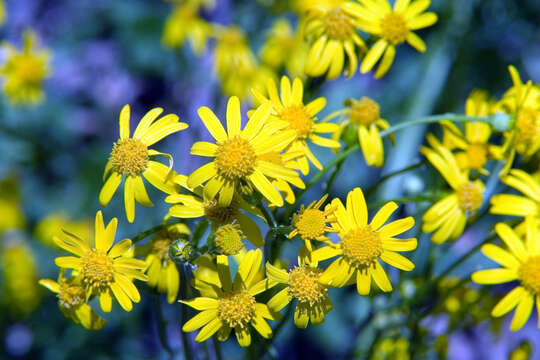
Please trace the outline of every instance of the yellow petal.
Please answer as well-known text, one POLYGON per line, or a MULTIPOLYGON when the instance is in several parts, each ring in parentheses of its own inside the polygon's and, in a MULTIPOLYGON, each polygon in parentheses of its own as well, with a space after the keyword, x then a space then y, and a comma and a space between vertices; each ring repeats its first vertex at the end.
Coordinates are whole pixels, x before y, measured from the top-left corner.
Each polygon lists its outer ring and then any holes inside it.
POLYGON ((290 298, 288 294, 288 287, 286 287, 279 292, 271 298, 268 302, 268 307, 275 311, 279 311, 285 307, 290 302, 290 298))
POLYGON ((382 227, 379 232, 382 237, 392 237, 399 234, 406 232, 414 226, 414 217, 405 217, 407 218, 400 219, 392 222, 382 227))
POLYGON ((207 310, 203 311, 196 315, 184 324, 182 328, 183 332, 189 332, 193 331, 202 327, 212 320, 217 318, 217 309, 213 309, 211 310, 207 310))
POLYGON ((193 172, 188 178, 187 183, 190 188, 195 188, 208 180, 213 177, 217 174, 217 170, 213 161, 204 165, 193 172))
POLYGON ((120 137, 121 139, 125 139, 129 138, 130 134, 130 107, 129 105, 125 105, 122 109, 120 113, 119 119, 120 137))
POLYGON ((373 279, 380 289, 385 292, 389 292, 392 291, 392 286, 388 277, 385 271, 381 265, 378 260, 377 260, 372 268, 369 268, 369 270, 373 278, 373 279))
POLYGON ((503 268, 497 268, 495 269, 491 269, 478 271, 472 274, 471 278, 475 282, 482 284, 497 284, 504 283, 518 279, 518 275, 516 270, 507 269, 503 268))
POLYGON ((283 206, 283 200, 279 192, 270 182, 263 173, 256 169, 249 177, 249 179, 255 187, 270 203, 275 204, 280 207, 283 206))
POLYGON ((197 310, 206 310, 217 309, 219 303, 217 299, 215 299, 207 297, 199 297, 189 300, 180 300, 180 302, 185 304, 197 310))
POLYGON ((411 30, 415 30, 420 29, 431 26, 432 25, 437 22, 438 18, 437 14, 436 14, 432 12, 427 12, 429 13, 424 13, 417 16, 409 20, 407 25, 410 31, 411 30))
POLYGON ((111 249, 108 254, 110 257, 115 258, 121 256, 127 252, 131 247, 132 243, 130 239, 123 239, 114 245, 111 249))
POLYGON ((248 347, 251 343, 251 335, 249 329, 246 327, 242 328, 238 326, 236 327, 235 328, 235 334, 238 342, 240 346, 244 347, 248 347))
POLYGON ((382 239, 382 245, 383 249, 394 251, 409 251, 413 250, 417 248, 417 238, 403 239, 390 238, 388 239, 382 239))
POLYGON ((300 303, 298 303, 295 310, 294 317, 294 321, 295 325, 299 328, 306 328, 308 324, 309 320, 308 311, 308 307, 300 303))
POLYGON ((521 297, 520 301, 517 307, 510 327, 511 331, 516 331, 522 328, 530 317, 533 308, 534 302, 534 297, 530 292, 526 291, 521 297))
POLYGON ((383 251, 380 257, 381 260, 399 269, 406 271, 412 271, 415 267, 413 263, 408 259, 401 255, 395 252, 391 251, 383 251))
POLYGON ((350 222, 354 221, 356 227, 364 227, 367 225, 368 215, 366 202, 361 188, 357 187, 348 193, 347 200, 347 211, 350 222))
POLYGON ((131 301, 138 303, 140 300, 140 295, 137 288, 135 286, 132 282, 133 281, 129 279, 125 276, 121 274, 115 274, 115 281, 126 295, 131 299, 131 301))
POLYGON ((111 290, 106 290, 99 295, 99 300, 101 308, 103 312, 110 312, 112 307, 112 297, 110 291, 111 290))
POLYGON ((357 271, 356 283, 357 285, 357 291, 360 295, 365 296, 369 295, 371 286, 371 277, 367 269, 363 271, 357 271))
POLYGON ((167 136, 174 133, 187 129, 189 127, 186 123, 178 122, 177 123, 171 124, 158 128, 153 127, 157 125, 152 126, 141 140, 145 145, 150 146, 161 140, 167 136))
POLYGON ((374 66, 383 54, 384 50, 387 48, 388 43, 383 39, 379 39, 371 48, 367 53, 362 62, 360 69, 362 73, 366 73, 370 71, 374 66))
POLYGON ((142 135, 146 133, 151 124, 159 117, 163 111, 163 109, 159 107, 156 107, 147 112, 140 121, 135 130, 133 136, 133 138, 140 139, 142 135))
POLYGON ((377 69, 375 74, 375 78, 380 78, 385 75, 390 68, 394 60, 396 49, 395 51, 395 46, 391 45, 389 45, 386 50, 382 59, 377 69))
POLYGON ((124 198, 125 208, 127 220, 131 223, 133 223, 135 216, 135 184, 132 176, 127 176, 124 185, 124 198))
POLYGON ((191 148, 190 152, 193 156, 194 155, 209 157, 214 157, 218 148, 216 144, 208 142, 202 141, 197 141, 199 142, 195 142, 191 148))
POLYGON ((407 43, 420 52, 425 52, 426 48, 426 45, 424 41, 417 35, 413 32, 409 32, 406 38, 407 43))
POLYGON ((227 106, 226 118, 227 124, 227 130, 229 137, 237 136, 240 132, 241 126, 240 102, 237 96, 233 96, 229 98, 227 106))
POLYGON ((132 301, 130 299, 121 287, 116 283, 110 284, 110 288, 121 307, 126 311, 131 311, 133 307, 132 301))
POLYGON ((40 281, 39 279, 39 284, 47 288, 51 291, 55 293, 57 293, 60 291, 60 287, 59 283, 50 279, 41 279, 40 281))
POLYGON ((224 141, 228 138, 224 128, 220 121, 212 111, 207 107, 201 107, 198 111, 199 116, 205 125, 212 136, 218 141, 224 141))
POLYGON ((216 317, 216 318, 213 319, 200 330, 195 339, 198 342, 203 342, 210 338, 213 335, 219 330, 220 330, 223 325, 220 319, 216 317))
POLYGON ((287 272, 287 271, 278 268, 271 264, 267 262, 265 266, 266 268, 266 273, 268 277, 269 278, 275 281, 282 283, 287 284, 289 280, 289 276, 287 272))
POLYGON ((82 265, 81 260, 79 257, 69 256, 65 256, 63 257, 59 257, 55 258, 55 263, 58 267, 65 268, 80 269, 82 265))
POLYGON ((503 223, 497 223, 494 228, 496 232, 505 243, 511 251, 517 258, 523 262, 527 257, 527 253, 524 245, 522 241, 518 236, 507 224, 503 223))
POLYGON ((108 179, 107 179, 100 192, 99 197, 99 201, 102 207, 107 206, 122 180, 122 174, 114 172, 112 172, 108 179))
POLYGON ((482 252, 488 257, 494 261, 505 267, 512 269, 517 269, 521 264, 513 255, 499 247, 492 244, 487 244, 481 247, 482 252))
POLYGON ((379 229, 388 219, 392 214, 398 207, 398 206, 395 202, 391 201, 391 202, 386 203, 376 214, 371 221, 370 224, 371 229, 375 231, 379 229))

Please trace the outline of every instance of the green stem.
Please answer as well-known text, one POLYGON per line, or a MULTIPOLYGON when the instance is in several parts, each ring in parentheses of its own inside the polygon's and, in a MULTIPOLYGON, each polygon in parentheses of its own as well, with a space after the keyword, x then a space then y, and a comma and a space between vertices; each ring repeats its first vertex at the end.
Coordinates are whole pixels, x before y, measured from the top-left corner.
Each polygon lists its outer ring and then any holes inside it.
POLYGON ((223 360, 223 356, 222 354, 220 341, 218 340, 216 336, 213 336, 212 339, 215 351, 216 357, 217 360, 223 360))
POLYGON ((260 200, 258 203, 258 207, 261 211, 268 225, 271 229, 275 228, 277 225, 272 215, 260 200))
POLYGON ((425 195, 427 196, 406 197, 384 200, 368 204, 368 208, 371 209, 377 208, 387 203, 392 201, 397 203, 418 202, 431 201, 435 201, 439 199, 439 196, 429 195, 425 195))
POLYGON ((159 231, 163 230, 172 225, 174 225, 178 223, 179 222, 175 222, 173 223, 167 223, 158 225, 151 228, 138 234, 134 237, 130 240, 132 240, 132 244, 135 244, 140 241, 149 236, 159 232, 159 231))
MULTIPOLYGON (((188 283, 188 278, 185 271, 185 269, 182 265, 180 268, 181 283, 180 284, 180 295, 181 299, 187 299, 188 295, 187 293, 189 288, 188 283)), ((187 360, 192 360, 192 354, 187 333, 180 329, 183 351, 184 349, 184 358, 187 360)), ((181 309, 181 325, 185 324, 187 321, 187 310, 188 310, 185 304, 181 309)))
POLYGON ((323 193, 328 194, 329 194, 334 181, 341 169, 344 163, 344 161, 342 161, 338 163, 331 175, 327 183, 325 192, 323 193))
POLYGON ((369 189, 368 189, 366 193, 366 197, 368 197, 377 189, 379 185, 395 176, 405 173, 418 168, 425 164, 426 163, 425 161, 421 161, 421 162, 408 166, 402 169, 397 170, 381 177, 378 179, 376 184, 369 189))
POLYGON ((166 323, 163 317, 161 305, 160 295, 156 293, 155 298, 155 306, 156 318, 158 337, 162 346, 172 360, 174 357, 174 353, 171 348, 167 340, 166 333, 166 323))

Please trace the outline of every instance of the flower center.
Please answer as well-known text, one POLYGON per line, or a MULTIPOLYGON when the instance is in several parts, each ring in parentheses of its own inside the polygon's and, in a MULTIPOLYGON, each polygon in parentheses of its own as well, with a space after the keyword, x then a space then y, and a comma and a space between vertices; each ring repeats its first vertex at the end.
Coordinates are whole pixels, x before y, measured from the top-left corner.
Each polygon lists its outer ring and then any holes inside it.
POLYGON ((315 239, 319 237, 324 235, 326 224, 326 218, 324 212, 320 210, 316 209, 307 209, 302 213, 294 220, 294 224, 300 235, 303 239, 309 239, 307 240, 315 239))
POLYGON ((476 184, 472 182, 468 182, 460 186, 457 192, 458 198, 458 202, 461 209, 467 212, 474 212, 478 210, 482 204, 483 198, 482 189, 476 184))
POLYGON ((129 176, 138 176, 146 169, 149 157, 148 155, 147 146, 138 139, 129 138, 125 139, 120 139, 113 144, 113 148, 110 155, 110 160, 112 164, 112 168, 115 172, 129 176))
POLYGON ((16 68, 17 74, 20 79, 22 83, 29 85, 39 85, 44 75, 43 67, 39 58, 28 55, 24 56, 17 57, 16 68))
POLYGON ((516 125, 518 132, 521 141, 528 141, 526 142, 534 141, 538 137, 540 128, 539 120, 539 114, 533 109, 526 107, 521 108, 517 114, 516 125))
POLYGON ((217 229, 215 236, 215 244, 217 248, 222 254, 227 255, 234 255, 239 253, 243 249, 244 245, 242 241, 242 234, 238 226, 238 225, 227 224, 222 226, 217 229))
POLYGON ((367 97, 362 97, 360 100, 355 102, 351 110, 350 119, 351 123, 359 125, 369 126, 380 118, 380 108, 377 102, 367 97))
POLYGON ((297 298, 299 302, 308 303, 312 305, 322 300, 327 291, 327 289, 317 281, 322 273, 322 269, 305 266, 293 268, 289 273, 289 287, 288 292, 289 296, 297 298))
POLYGON ((522 285, 530 291, 537 295, 540 295, 540 256, 537 255, 529 258, 520 266, 518 274, 519 278, 521 281, 522 285))
POLYGON ((350 19, 339 7, 335 7, 335 8, 327 12, 327 13, 323 20, 323 24, 325 33, 330 37, 334 39, 341 40, 345 40, 349 38, 354 32, 354 26, 350 19))
POLYGON ((252 320, 255 314, 255 306, 256 302, 254 297, 244 290, 242 291, 226 293, 219 299, 218 310, 218 318, 232 328, 239 326, 243 329, 252 320))
POLYGON ((311 134, 314 123, 314 119, 307 113, 304 106, 293 106, 288 107, 284 108, 279 115, 281 119, 289 123, 289 128, 295 130, 299 139, 305 139, 311 134))
POLYGON ((403 43, 406 39, 409 32, 406 21, 401 14, 393 12, 386 14, 382 19, 381 28, 381 36, 393 45, 397 45, 403 43))
POLYGON ((221 34, 220 41, 222 43, 232 47, 245 44, 246 40, 243 32, 240 30, 236 28, 229 28, 221 34))
POLYGON ((213 200, 205 201, 203 204, 204 212, 207 218, 212 222, 218 224, 223 224, 232 222, 238 215, 238 211, 239 205, 237 200, 233 199, 231 203, 227 206, 219 206, 218 201, 214 199, 213 200))
POLYGON ((60 284, 60 289, 57 295, 59 302, 61 306, 67 309, 77 306, 85 302, 85 293, 83 288, 78 285, 73 285, 65 282, 60 284))
POLYGON ((470 144, 466 151, 469 163, 469 167, 473 169, 482 169, 485 164, 487 160, 487 147, 483 144, 470 144))
POLYGON ((234 181, 245 178, 253 173, 257 161, 257 157, 254 150, 249 141, 237 135, 219 144, 215 158, 218 174, 227 180, 234 181))
POLYGON ((157 238, 152 240, 152 251, 150 251, 154 254, 162 261, 169 259, 169 248, 173 240, 169 239, 161 238, 157 238))
POLYGON ((343 237, 342 242, 343 252, 345 257, 350 264, 360 269, 366 268, 375 262, 382 253, 382 245, 378 234, 372 230, 369 226, 362 228, 357 228, 350 231, 343 237))
POLYGON ((82 259, 82 267, 81 272, 83 284, 90 288, 97 289, 99 291, 103 290, 113 283, 114 277, 113 261, 105 252, 95 249, 91 249, 82 259))

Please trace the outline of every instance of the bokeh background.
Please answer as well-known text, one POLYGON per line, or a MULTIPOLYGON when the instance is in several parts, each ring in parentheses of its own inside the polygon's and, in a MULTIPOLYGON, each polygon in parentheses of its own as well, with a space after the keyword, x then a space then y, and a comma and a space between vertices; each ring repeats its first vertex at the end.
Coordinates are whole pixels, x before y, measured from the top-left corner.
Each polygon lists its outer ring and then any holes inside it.
MULTIPOLYGON (((0 358, 27 359, 135 359, 168 358, 158 341, 154 307, 156 295, 140 286, 143 299, 129 314, 116 307, 105 316, 109 324, 99 332, 88 331, 61 316, 55 296, 37 284, 39 278, 57 278, 54 257, 61 253, 52 246, 51 231, 66 220, 84 236, 97 210, 104 166, 118 133, 118 115, 123 104, 131 104, 135 122, 150 108, 160 106, 189 124, 191 129, 169 137, 158 148, 174 155, 176 172, 187 174, 201 164, 188 152, 193 141, 208 136, 195 111, 203 104, 224 115, 226 99, 213 67, 213 40, 200 55, 188 44, 172 49, 161 42, 164 25, 176 4, 157 0, 3 0, 7 16, 0 28, 0 39, 20 45, 23 29, 32 28, 51 53, 51 76, 44 82, 45 100, 37 106, 14 106, 3 96, 0 101, 0 358)), ((536 0, 432 0, 431 10, 439 14, 439 23, 420 33, 428 45, 423 55, 406 46, 399 47, 395 63, 384 79, 376 80, 369 74, 325 82, 316 94, 327 97, 328 104, 322 116, 341 108, 346 97, 370 96, 380 102, 382 115, 392 124, 423 115, 463 111, 465 99, 473 88, 482 88, 497 96, 511 85, 506 65, 515 64, 524 78, 540 83, 540 2, 536 0)), ((376 346, 380 357, 390 352, 415 347, 413 358, 505 359, 524 341, 530 342, 533 358, 540 359, 540 338, 533 319, 519 333, 509 334, 507 320, 500 324, 475 320, 475 311, 488 313, 493 303, 490 294, 480 292, 469 307, 465 290, 456 295, 457 306, 467 314, 457 320, 448 314, 434 315, 420 322, 423 343, 393 341, 404 335, 400 320, 407 316, 406 308, 392 312, 374 312, 371 304, 383 304, 385 299, 376 297, 369 301, 358 296, 353 289, 334 291, 334 308, 323 325, 297 331, 290 320, 266 356, 280 358, 363 358, 376 346)), ((218 0, 215 8, 200 12, 205 20, 225 25, 237 24, 248 33, 250 47, 257 53, 276 19, 284 17, 296 25, 298 16, 287 10, 292 0, 218 0)), ((346 161, 343 174, 336 179, 331 196, 342 196, 355 185, 370 189, 385 173, 419 162, 418 146, 423 142, 426 127, 416 127, 398 134, 395 147, 388 147, 387 163, 383 171, 366 167, 359 153, 346 161)), ((130 237, 159 223, 167 211, 162 194, 152 190, 153 208, 137 207, 136 223, 127 223, 119 193, 103 211, 106 219, 117 216, 120 222, 118 238, 130 237)), ((421 192, 432 183, 433 172, 423 169, 384 183, 370 199, 375 202, 421 192)), ((489 228, 480 224, 466 233, 459 243, 441 249, 433 273, 469 248, 489 228)), ((167 305, 162 298, 167 338, 180 359, 180 304, 167 305)), ((422 265, 422 245, 415 255, 417 269, 398 291, 413 291, 426 270, 422 265)), ((236 343, 229 341, 223 346, 225 358, 236 359, 243 355, 236 343)), ((192 343, 197 359, 214 358, 212 348, 192 343)), ((480 265, 480 258, 471 257, 468 269, 455 275, 465 276, 480 265)), ((321 187, 315 185, 303 202, 320 197, 321 187)), ((324 164, 334 155, 324 150, 317 154, 324 164)), ((422 207, 413 204, 406 210, 413 215, 421 213, 422 207)), ((285 256, 293 261, 295 248, 285 248, 285 256)), ((246 100, 243 111, 250 109, 246 100)))

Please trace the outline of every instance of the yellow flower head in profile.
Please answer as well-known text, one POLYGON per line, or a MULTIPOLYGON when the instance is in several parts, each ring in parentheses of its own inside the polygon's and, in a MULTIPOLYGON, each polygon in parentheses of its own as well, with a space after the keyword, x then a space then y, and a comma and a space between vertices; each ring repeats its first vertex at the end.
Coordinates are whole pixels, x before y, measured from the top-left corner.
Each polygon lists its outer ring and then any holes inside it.
POLYGON ((35 104, 41 102, 44 97, 44 93, 42 89, 42 82, 50 73, 50 51, 47 49, 37 49, 38 40, 36 34, 31 30, 25 30, 23 34, 23 49, 19 50, 9 43, 3 43, 1 46, 2 50, 6 52, 6 60, 0 67, 0 75, 3 79, 3 91, 12 103, 17 104, 35 104))
POLYGON ((180 238, 190 236, 190 229, 184 224, 176 224, 165 229, 157 233, 152 239, 148 245, 148 254, 145 259, 147 266, 146 272, 148 277, 147 284, 151 287, 156 288, 159 293, 166 293, 168 302, 172 304, 176 299, 178 294, 180 282, 180 276, 176 265, 173 259, 171 259, 169 250, 173 242, 180 238))
POLYGON ((303 240, 306 247, 309 251, 312 251, 312 245, 311 241, 315 240, 323 242, 330 243, 330 239, 326 235, 327 232, 336 232, 333 227, 328 226, 328 223, 335 222, 332 206, 323 210, 320 209, 326 200, 328 196, 326 193, 322 198, 317 201, 314 201, 305 208, 304 205, 301 206, 298 214, 294 214, 292 219, 294 228, 289 234, 290 239, 298 235, 303 240))
POLYGON ((512 169, 509 173, 501 178, 502 182, 515 189, 521 192, 524 195, 508 194, 500 194, 494 195, 491 199, 491 205, 490 212, 494 214, 503 215, 507 215, 524 217, 531 216, 536 218, 540 218, 540 185, 536 179, 524 171, 519 169, 512 169))
POLYGON ((126 215, 129 222, 133 222, 135 217, 135 201, 145 206, 153 206, 147 194, 143 181, 142 176, 154 186, 164 192, 170 194, 176 192, 176 185, 167 178, 172 168, 172 156, 147 148, 170 134, 186 129, 188 125, 178 121, 178 116, 174 114, 169 114, 157 119, 162 112, 163 108, 155 108, 146 113, 140 121, 135 130, 132 137, 130 137, 130 105, 125 105, 121 111, 119 119, 120 137, 114 144, 108 161, 105 168, 104 177, 105 182, 99 195, 99 201, 102 206, 106 206, 112 198, 125 175, 124 192, 124 199, 126 215), (169 167, 150 159, 157 155, 167 156, 171 162, 169 167))
MULTIPOLYGON (((333 140, 338 140, 347 125, 351 125, 357 127, 358 141, 361 147, 366 163, 371 166, 380 167, 384 164, 384 149, 382 139, 379 133, 381 130, 385 130, 390 127, 388 122, 380 117, 380 107, 378 103, 370 98, 365 96, 357 100, 350 99, 346 101, 347 108, 335 113, 337 115, 345 114, 347 118, 341 125, 339 129, 333 136, 333 140)), ((329 117, 333 117, 332 113, 329 117)))
POLYGON ((76 236, 65 231, 66 237, 62 239, 55 237, 54 241, 59 247, 76 255, 59 257, 55 259, 56 265, 64 269, 72 269, 77 272, 86 293, 86 299, 93 295, 98 296, 101 308, 105 312, 111 312, 113 294, 123 309, 127 311, 132 311, 132 302, 139 303, 140 295, 132 280, 136 279, 146 281, 148 277, 141 272, 146 266, 145 262, 128 256, 132 243, 130 239, 125 239, 113 245, 118 220, 114 217, 105 228, 101 211, 97 211, 95 221, 94 244, 88 244, 76 236))
POLYGON ((173 48, 182 46, 186 40, 189 40, 196 54, 200 54, 205 50, 208 39, 212 34, 213 30, 210 24, 198 16, 198 7, 192 3, 186 3, 177 6, 172 13, 167 19, 164 26, 162 38, 163 43, 167 46, 173 48))
POLYGON ((184 324, 181 330, 189 332, 202 328, 194 339, 199 342, 205 341, 217 332, 217 339, 225 342, 233 328, 239 345, 245 347, 251 345, 251 332, 250 325, 265 338, 271 338, 272 330, 265 319, 274 320, 279 320, 281 315, 270 310, 266 304, 257 302, 255 296, 261 293, 270 287, 269 281, 265 279, 259 280, 258 276, 262 261, 262 252, 258 250, 253 250, 246 253, 240 262, 234 281, 232 281, 227 257, 222 255, 217 256, 217 266, 204 272, 195 273, 195 286, 203 296, 181 302, 201 312, 184 324))
POLYGON ((371 278, 383 292, 388 292, 392 290, 392 286, 386 273, 381 264, 380 260, 404 271, 410 271, 414 269, 414 264, 409 260, 396 252, 415 250, 417 246, 417 238, 399 239, 394 237, 414 227, 414 219, 409 217, 393 221, 385 225, 384 224, 399 205, 393 202, 389 202, 380 209, 368 224, 367 206, 361 188, 355 188, 347 194, 346 208, 340 199, 334 199, 331 204, 335 209, 335 214, 337 221, 334 225, 341 240, 335 245, 323 247, 312 252, 312 258, 317 261, 321 261, 338 256, 323 273, 319 278, 319 282, 327 286, 336 287, 342 287, 347 284, 356 282, 358 292, 361 296, 370 294, 371 278))
POLYGON ((306 248, 302 248, 299 255, 298 260, 299 265, 287 271, 277 267, 269 263, 266 264, 266 272, 269 279, 279 284, 287 285, 269 300, 268 307, 274 311, 280 311, 294 299, 298 299, 294 315, 294 322, 297 327, 302 328, 306 328, 310 320, 314 326, 324 322, 325 315, 332 310, 333 306, 331 301, 327 293, 327 287, 320 283, 319 279, 324 270, 317 267, 317 262, 308 260, 310 256, 303 256, 308 252, 306 248))
POLYGON ((92 310, 86 301, 86 293, 84 288, 80 283, 80 278, 71 277, 67 279, 62 275, 60 275, 58 282, 50 279, 41 279, 39 283, 57 295, 59 307, 65 317, 72 319, 75 323, 80 324, 85 328, 89 330, 100 330, 107 322, 92 310))
POLYGON ((412 31, 432 26, 437 20, 437 14, 430 12, 423 12, 430 6, 430 0, 395 0, 393 9, 387 0, 359 0, 360 3, 348 2, 342 6, 344 11, 358 18, 359 27, 364 31, 379 38, 367 53, 362 62, 360 69, 363 74, 369 72, 382 57, 381 61, 375 74, 376 79, 382 77, 388 70, 392 64, 395 56, 395 47, 406 42, 420 52, 424 52, 426 48, 424 41, 412 31))
POLYGON ((516 308, 511 327, 511 331, 517 331, 528 321, 534 304, 540 305, 540 236, 536 219, 528 218, 526 222, 526 233, 524 242, 517 233, 504 223, 495 224, 495 230, 506 246, 508 250, 492 244, 487 244, 482 247, 482 252, 489 258, 502 266, 501 268, 477 271, 472 276, 472 280, 481 284, 496 284, 519 281, 519 285, 509 292, 492 310, 492 316, 499 317, 504 315, 516 308))
POLYGON ((423 221, 422 231, 427 233, 434 232, 432 239, 434 242, 439 244, 449 240, 453 240, 459 237, 464 231, 468 218, 472 217, 481 207, 483 200, 484 185, 480 180, 470 181, 468 172, 460 169, 456 159, 452 153, 448 149, 444 147, 430 134, 428 134, 428 140, 434 149, 422 147, 420 151, 439 172, 454 191, 452 193, 436 203, 427 210, 422 219, 423 221))
POLYGON ((326 79, 336 79, 342 72, 344 67, 346 66, 345 74, 349 77, 354 75, 358 66, 358 52, 366 50, 364 42, 357 32, 358 20, 352 13, 343 11, 347 1, 342 1, 335 6, 327 6, 317 5, 309 8, 303 30, 310 47, 305 68, 306 74, 313 77, 317 77, 326 73, 326 79))
MULTIPOLYGON (((443 144, 451 150, 455 149, 459 150, 455 154, 459 167, 465 170, 474 170, 484 175, 490 174, 484 167, 488 160, 496 159, 498 151, 497 146, 490 144, 489 140, 492 133, 490 125, 482 122, 465 122, 465 131, 464 133, 453 123, 449 121, 440 122, 443 127, 443 144)), ((493 106, 486 91, 475 90, 469 96, 466 102, 465 109, 465 114, 469 116, 474 116, 483 117, 491 115, 493 106)))
POLYGON ((201 107, 198 111, 200 118, 216 141, 216 144, 202 141, 194 143, 190 154, 214 158, 214 160, 197 169, 188 177, 187 185, 193 189, 205 183, 204 188, 204 199, 215 199, 219 194, 218 203, 222 206, 228 206, 233 200, 235 192, 240 186, 246 184, 255 187, 269 202, 283 207, 283 200, 278 190, 273 186, 268 178, 277 179, 293 182, 298 178, 298 173, 290 168, 264 160, 261 156, 270 153, 280 152, 296 138, 296 132, 291 130, 281 131, 283 125, 268 124, 271 108, 271 104, 267 102, 258 107, 242 130, 241 121, 240 103, 238 97, 231 97, 228 102, 226 118, 227 126, 227 133, 215 114, 208 107, 201 107))
POLYGON ((320 133, 332 133, 338 130, 339 125, 331 123, 317 123, 317 119, 316 114, 323 109, 326 104, 326 98, 320 97, 305 105, 303 104, 303 85, 301 79, 295 78, 292 85, 288 77, 283 76, 281 80, 281 97, 278 93, 276 84, 272 79, 268 79, 267 86, 268 99, 257 90, 253 90, 255 98, 261 103, 270 102, 272 106, 272 112, 271 121, 285 124, 288 129, 293 130, 296 134, 296 138, 288 147, 286 152, 300 153, 303 156, 299 156, 294 167, 299 169, 306 176, 309 172, 308 158, 318 169, 322 169, 322 165, 317 159, 311 151, 307 143, 308 139, 317 145, 334 149, 340 147, 340 142, 319 136, 320 133))

